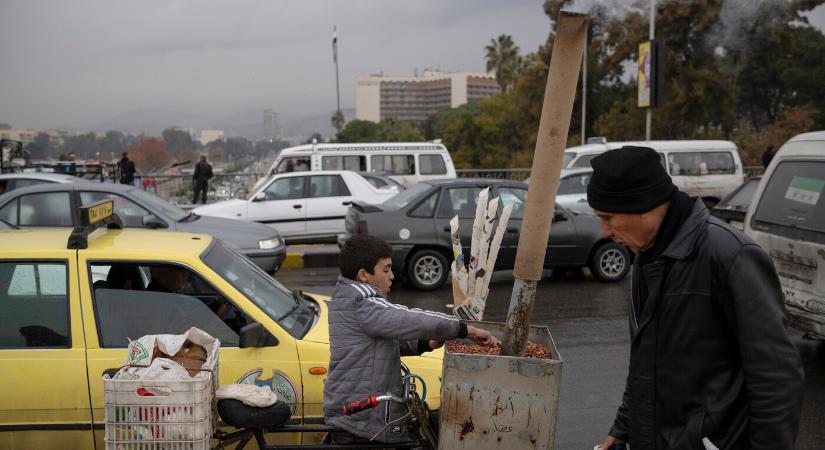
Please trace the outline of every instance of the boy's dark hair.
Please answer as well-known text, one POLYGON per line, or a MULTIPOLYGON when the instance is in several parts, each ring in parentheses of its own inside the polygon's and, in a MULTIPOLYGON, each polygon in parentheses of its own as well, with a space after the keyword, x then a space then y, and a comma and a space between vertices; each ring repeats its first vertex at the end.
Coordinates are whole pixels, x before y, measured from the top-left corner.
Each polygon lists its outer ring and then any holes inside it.
POLYGON ((382 259, 392 257, 392 248, 388 242, 380 238, 369 235, 355 235, 346 241, 339 254, 339 268, 343 277, 350 279, 355 280, 357 274, 360 269, 365 269, 368 273, 373 274, 375 265, 382 259))

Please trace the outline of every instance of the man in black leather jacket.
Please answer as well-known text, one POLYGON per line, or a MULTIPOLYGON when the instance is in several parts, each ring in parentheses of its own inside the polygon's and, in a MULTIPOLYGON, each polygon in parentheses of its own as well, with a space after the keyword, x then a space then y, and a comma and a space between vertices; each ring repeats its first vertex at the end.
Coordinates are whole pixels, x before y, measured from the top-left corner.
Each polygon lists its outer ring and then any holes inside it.
POLYGON ((619 442, 629 442, 633 450, 690 449, 793 449, 799 423, 804 377, 800 357, 787 332, 782 292, 771 258, 747 236, 710 216, 701 199, 692 199, 673 185, 654 149, 628 146, 602 154, 591 161, 594 171, 588 189, 588 201, 602 221, 602 234, 628 246, 635 253, 629 307, 631 342, 630 368, 623 400, 603 448, 619 442))

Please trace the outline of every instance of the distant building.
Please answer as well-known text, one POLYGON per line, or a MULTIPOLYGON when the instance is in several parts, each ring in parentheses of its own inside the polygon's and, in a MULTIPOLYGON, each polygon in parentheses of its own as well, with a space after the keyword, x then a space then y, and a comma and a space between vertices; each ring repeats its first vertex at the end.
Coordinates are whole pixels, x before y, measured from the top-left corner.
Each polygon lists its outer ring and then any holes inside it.
POLYGON ((407 77, 389 77, 381 75, 362 76, 357 79, 356 94, 356 119, 379 122, 385 118, 392 117, 408 121, 421 122, 442 109, 457 107, 473 100, 491 97, 500 93, 500 88, 494 76, 485 73, 453 72, 444 73, 426 69, 421 76, 407 77))
POLYGON ((224 130, 201 130, 200 134, 199 141, 202 145, 205 145, 212 141, 224 139, 224 130))
POLYGON ((8 129, 6 130, 0 130, 0 138, 20 141, 25 145, 33 142, 37 135, 42 133, 48 135, 51 142, 55 145, 63 145, 66 133, 52 130, 43 131, 29 130, 20 130, 8 129))
POLYGON ((269 140, 274 140, 278 138, 277 129, 277 115, 273 110, 269 109, 265 109, 263 115, 263 135, 264 139, 269 140))

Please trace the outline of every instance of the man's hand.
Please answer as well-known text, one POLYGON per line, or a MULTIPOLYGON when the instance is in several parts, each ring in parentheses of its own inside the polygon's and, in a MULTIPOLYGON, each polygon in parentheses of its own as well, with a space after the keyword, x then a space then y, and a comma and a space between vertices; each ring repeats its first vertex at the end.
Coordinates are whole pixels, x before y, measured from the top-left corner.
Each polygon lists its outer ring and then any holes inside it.
POLYGON ((476 343, 482 345, 491 345, 500 344, 499 340, 492 336, 488 331, 471 326, 467 325, 468 333, 467 337, 476 343))
POLYGON ((435 349, 439 348, 444 345, 444 341, 442 340, 429 340, 429 346, 431 349, 435 349))
POLYGON ((613 445, 618 444, 620 444, 624 441, 621 441, 612 436, 608 436, 602 444, 601 443, 600 449, 603 450, 610 450, 613 445))

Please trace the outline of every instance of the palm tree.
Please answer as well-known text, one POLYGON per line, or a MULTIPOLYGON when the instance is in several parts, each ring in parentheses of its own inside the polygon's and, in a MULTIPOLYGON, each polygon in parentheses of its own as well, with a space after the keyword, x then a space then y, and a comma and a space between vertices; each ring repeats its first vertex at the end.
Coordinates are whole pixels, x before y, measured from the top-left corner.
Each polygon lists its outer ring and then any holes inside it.
POLYGON ((331 123, 334 128, 339 132, 344 128, 345 124, 345 118, 341 111, 336 111, 331 117, 331 123))
POLYGON ((486 68, 488 72, 494 72, 498 83, 503 91, 501 92, 506 92, 507 88, 512 85, 522 66, 521 58, 519 54, 519 47, 515 45, 510 35, 503 34, 496 39, 491 39, 490 43, 485 47, 486 55, 486 68))

